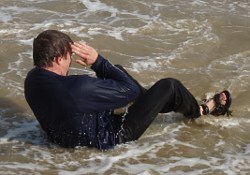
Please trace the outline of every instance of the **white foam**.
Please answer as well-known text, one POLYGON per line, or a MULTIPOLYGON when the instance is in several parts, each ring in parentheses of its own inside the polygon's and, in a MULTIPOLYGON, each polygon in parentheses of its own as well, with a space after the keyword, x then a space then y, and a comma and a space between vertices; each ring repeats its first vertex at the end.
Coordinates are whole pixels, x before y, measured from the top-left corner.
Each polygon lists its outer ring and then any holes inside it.
POLYGON ((33 7, 25 8, 27 7, 13 6, 2 7, 4 6, 0 7, 0 12, 3 16, 5 18, 0 18, 5 22, 10 22, 13 18, 14 16, 19 14, 30 13, 35 12, 40 9, 37 9, 33 7))
MULTIPOLYGON (((27 170, 30 170, 34 172, 35 171, 41 171, 50 170, 47 168, 42 166, 37 164, 38 163, 22 163, 14 162, 11 164, 1 164, 1 169, 8 169, 9 172, 12 172, 11 169, 12 171, 13 169, 13 175, 18 169, 20 173, 23 170, 27 172, 27 170)), ((1 175, 2 174, 6 174, 6 171, 4 171, 0 170, 1 175)), ((9 173, 11 174, 12 174, 12 173, 9 173)))
POLYGON ((101 2, 98 0, 93 1, 85 0, 80 0, 85 6, 88 10, 90 12, 94 12, 105 11, 109 12, 113 14, 112 16, 115 16, 118 11, 117 9, 111 6, 107 5, 106 4, 101 2))
POLYGON ((216 118, 212 116, 210 117, 208 117, 204 118, 205 122, 211 124, 215 126, 219 126, 227 128, 233 128, 237 127, 241 125, 241 123, 250 123, 250 119, 235 117, 237 116, 233 117, 220 117, 216 118))
MULTIPOLYGON (((6 131, 8 132, 3 136, 0 139, 0 144, 6 144, 10 142, 17 142, 19 136, 23 136, 22 137, 26 135, 27 137, 31 137, 26 133, 33 132, 31 133, 40 132, 38 129, 38 122, 35 120, 31 122, 24 121, 21 123, 14 122, 8 127, 12 128, 6 131)), ((38 141, 34 140, 30 140, 31 142, 35 143, 38 141)), ((10 125, 10 123, 6 123, 6 125, 10 125)), ((22 139, 24 139, 23 137, 22 139)))
POLYGON ((159 68, 159 63, 158 65, 157 60, 148 58, 149 59, 145 59, 144 57, 144 59, 140 61, 141 60, 135 61, 137 62, 132 62, 132 66, 131 64, 132 68, 130 69, 136 72, 140 72, 144 70, 149 70, 154 71, 152 70, 157 70, 158 66, 159 68))
POLYGON ((209 4, 208 3, 202 0, 194 0, 190 3, 193 5, 205 6, 209 4))
POLYGON ((0 13, 1 18, 0 19, 1 22, 6 23, 12 20, 12 16, 10 14, 6 13, 1 10, 0 13))
MULTIPOLYGON (((187 73, 185 67, 176 67, 170 62, 176 59, 184 59, 184 55, 197 46, 214 44, 220 41, 214 30, 212 21, 206 18, 207 14, 222 13, 228 13, 233 14, 237 17, 250 16, 249 10, 250 6, 248 2, 234 2, 230 0, 226 3, 215 1, 209 2, 201 0, 192 0, 190 9, 190 2, 182 1, 160 2, 162 3, 137 1, 129 2, 143 9, 120 9, 110 1, 90 0, 83 0, 79 1, 86 7, 79 12, 72 10, 72 14, 60 12, 60 14, 51 10, 45 10, 38 7, 40 2, 47 2, 46 0, 42 0, 37 4, 37 0, 20 0, 15 7, 12 2, 8 7, 7 2, 0 8, 1 22, 6 24, 2 24, 0 30, 2 41, 6 41, 23 46, 21 53, 16 53, 16 57, 4 66, 9 70, 0 73, 0 88, 9 89, 9 98, 15 98, 17 94, 23 97, 23 81, 28 69, 24 63, 32 59, 32 40, 42 29, 55 28, 83 39, 90 40, 94 39, 98 36, 109 37, 125 42, 131 38, 147 39, 158 44, 152 44, 159 52, 137 57, 130 54, 117 51, 111 52, 113 53, 131 58, 131 65, 128 66, 130 70, 137 72, 147 71, 157 73, 171 70, 172 72, 187 73), (42 14, 49 14, 50 18, 35 20, 29 19, 20 21, 19 16, 36 13, 42 14), (142 25, 127 25, 121 26, 117 25, 127 23, 128 19, 133 19, 142 25), (181 17, 171 17, 172 10, 177 10, 181 17), (165 45, 177 45, 170 50, 165 50, 165 45), (165 9, 170 11, 170 16, 160 12, 165 9), (20 81, 13 80, 13 75, 17 80, 20 76, 20 81), (100 12, 107 12, 103 17, 100 12), (59 15, 61 19, 52 18, 59 15), (98 21, 92 22, 91 17, 98 21), (148 9, 145 14, 144 8, 148 9), (186 12, 191 16, 185 15, 186 12)), ((221 137, 216 141, 213 151, 207 153, 201 157, 184 157, 178 152, 161 156, 161 151, 168 148, 173 149, 180 146, 194 150, 203 149, 190 141, 179 141, 178 136, 189 126, 181 122, 182 118, 170 115, 158 118, 145 135, 137 141, 122 145, 116 146, 114 150, 103 152, 94 149, 80 148, 73 151, 49 145, 43 136, 37 120, 26 120, 18 121, 14 118, 0 118, 3 133, 0 142, 0 147, 9 146, 15 156, 21 156, 20 160, 9 160, 1 164, 0 174, 15 174, 17 168, 20 172, 30 171, 40 173, 49 172, 52 168, 56 174, 106 174, 110 172, 114 174, 121 172, 129 174, 152 174, 185 175, 211 173, 218 171, 231 175, 249 172, 249 163, 250 145, 247 141, 243 146, 239 145, 234 148, 225 138, 221 137), (226 145, 232 147, 228 150, 224 149, 226 145), (180 167, 186 167, 187 171, 182 171, 180 167), (200 165, 206 168, 196 168, 200 165)), ((233 71, 232 77, 228 81, 232 84, 228 87, 233 90, 233 94, 239 94, 249 89, 249 50, 226 57, 213 60, 209 66, 202 68, 201 72, 208 75, 215 71, 222 73, 233 71)), ((224 117, 218 118, 208 117, 204 121, 218 129, 226 129, 231 130, 238 129, 242 124, 249 125, 250 121, 247 117, 237 116, 229 118, 224 117)), ((69 68, 73 74, 93 74, 89 69, 69 68)), ((219 89, 225 84, 225 80, 212 82, 219 89)), ((192 76, 199 68, 195 67, 189 70, 192 76)), ((201 130, 205 129, 208 137, 213 137, 206 128, 201 126, 201 130)), ((7 109, 0 109, 0 116, 4 115, 7 109)), ((248 116, 250 109, 247 105, 244 109, 248 116)), ((73 0, 68 2, 73 3, 79 3, 73 0)), ((54 0, 50 0, 50 2, 60 3, 54 0)), ((242 30, 249 29, 239 26, 242 30)), ((27 115, 30 119, 35 117, 27 115)))
MULTIPOLYGON (((28 38, 30 39, 20 39, 19 42, 24 45, 32 46, 33 42, 33 38, 28 38)), ((29 53, 30 55, 30 52, 29 53)))

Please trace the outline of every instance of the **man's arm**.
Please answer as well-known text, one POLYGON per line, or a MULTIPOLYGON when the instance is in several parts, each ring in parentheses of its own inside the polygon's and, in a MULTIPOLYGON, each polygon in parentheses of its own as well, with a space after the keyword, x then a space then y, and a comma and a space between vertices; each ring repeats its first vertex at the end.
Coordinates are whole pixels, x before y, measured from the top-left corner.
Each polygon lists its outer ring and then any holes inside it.
MULTIPOLYGON (((96 92, 89 96, 95 95, 90 99, 96 99, 95 104, 102 101, 106 101, 108 103, 112 103, 116 101, 116 105, 120 103, 127 105, 123 102, 129 103, 134 100, 140 95, 141 91, 141 87, 129 76, 125 72, 121 70, 117 67, 113 65, 107 60, 97 53, 95 49, 85 44, 79 43, 74 43, 72 46, 72 52, 79 56, 76 62, 83 66, 91 66, 91 69, 95 71, 97 76, 100 80, 93 80, 92 84, 88 84, 88 86, 93 88, 88 90, 91 91, 96 90, 96 92)), ((122 106, 117 106, 120 107, 122 106)))

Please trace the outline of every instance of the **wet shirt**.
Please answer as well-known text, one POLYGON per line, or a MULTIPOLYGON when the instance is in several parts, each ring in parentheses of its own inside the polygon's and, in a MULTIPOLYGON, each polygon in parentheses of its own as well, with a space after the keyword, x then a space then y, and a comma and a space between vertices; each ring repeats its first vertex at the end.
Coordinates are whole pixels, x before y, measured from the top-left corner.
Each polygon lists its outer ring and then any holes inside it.
POLYGON ((80 75, 62 76, 48 70, 37 68, 32 69, 28 74, 25 80, 25 97, 34 114, 39 122, 42 128, 47 134, 50 140, 64 147, 86 146, 93 147, 100 149, 111 149, 115 144, 115 134, 112 121, 112 116, 110 116, 110 111, 117 108, 125 106, 139 95, 140 89, 136 83, 125 73, 118 68, 114 66, 101 56, 99 55, 96 62, 91 67, 92 70, 96 72, 96 77, 91 77, 87 75, 80 75))

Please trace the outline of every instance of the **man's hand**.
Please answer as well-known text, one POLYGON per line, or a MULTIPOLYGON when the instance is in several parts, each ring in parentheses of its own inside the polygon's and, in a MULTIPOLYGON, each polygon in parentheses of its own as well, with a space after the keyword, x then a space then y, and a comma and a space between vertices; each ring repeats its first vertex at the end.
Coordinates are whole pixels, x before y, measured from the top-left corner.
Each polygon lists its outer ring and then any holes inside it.
POLYGON ((76 54, 79 58, 80 59, 76 59, 76 62, 81 65, 84 66, 89 66, 95 63, 98 56, 98 54, 96 50, 90 46, 86 45, 85 43, 79 42, 75 42, 71 45, 72 51, 72 52, 76 54))

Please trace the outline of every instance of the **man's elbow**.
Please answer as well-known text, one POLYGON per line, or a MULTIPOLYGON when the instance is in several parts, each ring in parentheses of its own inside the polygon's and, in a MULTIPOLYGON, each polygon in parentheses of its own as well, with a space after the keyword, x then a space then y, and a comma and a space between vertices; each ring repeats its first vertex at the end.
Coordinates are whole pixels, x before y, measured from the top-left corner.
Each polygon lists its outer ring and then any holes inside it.
POLYGON ((137 85, 133 85, 130 90, 130 94, 129 97, 130 101, 134 101, 137 97, 141 95, 142 93, 141 87, 140 87, 137 85))

